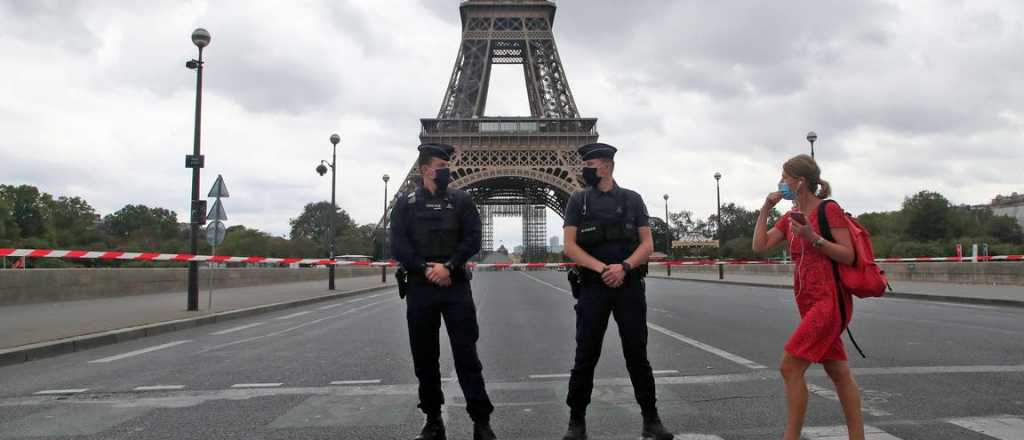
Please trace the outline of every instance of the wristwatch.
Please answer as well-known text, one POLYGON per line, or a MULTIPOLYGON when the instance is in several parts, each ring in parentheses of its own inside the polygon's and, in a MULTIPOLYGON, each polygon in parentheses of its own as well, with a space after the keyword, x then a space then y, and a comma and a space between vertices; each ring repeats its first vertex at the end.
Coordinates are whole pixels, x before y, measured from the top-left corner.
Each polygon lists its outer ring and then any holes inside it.
POLYGON ((625 272, 629 272, 632 268, 631 264, 626 261, 623 261, 620 263, 623 268, 624 273, 625 272))
POLYGON ((820 236, 812 242, 812 246, 816 248, 820 248, 824 246, 827 240, 826 240, 822 237, 820 236))
POLYGON ((443 265, 450 273, 454 271, 454 265, 449 261, 450 262, 445 262, 443 265))

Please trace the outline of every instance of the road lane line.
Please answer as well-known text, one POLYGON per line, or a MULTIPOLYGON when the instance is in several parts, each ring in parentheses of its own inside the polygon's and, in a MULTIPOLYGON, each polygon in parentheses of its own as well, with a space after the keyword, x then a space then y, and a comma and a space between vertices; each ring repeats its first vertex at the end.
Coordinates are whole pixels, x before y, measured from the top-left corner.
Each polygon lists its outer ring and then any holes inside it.
POLYGON ((558 374, 536 374, 527 376, 531 379, 539 379, 560 378, 569 378, 571 375, 568 373, 560 373, 558 374))
MULTIPOLYGON (((807 427, 802 430, 802 437, 808 440, 843 440, 848 439, 847 430, 845 426, 833 426, 831 427, 807 427)), ((896 437, 876 427, 865 425, 865 440, 902 440, 898 437, 896 437)))
POLYGON ((950 419, 948 422, 978 433, 1001 440, 1017 440, 1024 439, 1024 419, 1016 417, 1004 416, 997 417, 981 417, 950 419))
POLYGON ((90 361, 87 363, 106 363, 132 357, 147 353, 172 347, 190 342, 190 340, 182 340, 146 348, 122 354, 90 361))
POLYGON ((334 381, 330 382, 330 385, 352 385, 375 384, 379 384, 382 382, 381 379, 376 379, 372 380, 356 380, 334 381))
POLYGON ((680 440, 724 440, 720 437, 715 435, 699 434, 695 434, 681 433, 679 434, 675 434, 675 439, 680 440))
MULTIPOLYGON (((807 387, 810 392, 820 397, 826 398, 838 402, 839 398, 836 392, 830 389, 813 384, 808 383, 807 387)), ((877 417, 882 417, 891 416, 892 414, 876 407, 867 401, 867 399, 862 399, 862 411, 877 417)), ((861 389, 861 393, 864 394, 869 390, 861 389)))
POLYGON ((140 386, 133 389, 133 391, 160 391, 181 390, 186 387, 183 385, 158 385, 154 386, 140 386))
POLYGON ((725 351, 685 336, 652 323, 648 322, 647 326, 651 329, 697 348, 731 361, 751 369, 766 369, 767 367, 745 358, 725 351))
POLYGON ((90 390, 86 388, 87 389, 66 389, 46 390, 40 391, 32 394, 35 395, 57 395, 78 394, 90 390))
POLYGON ((680 372, 677 370, 655 370, 651 372, 656 375, 661 374, 677 374, 680 372))
MULTIPOLYGON (((700 342, 654 324, 648 322, 647 326, 653 330, 657 331, 680 341, 739 364, 751 369, 766 369, 767 367, 752 361, 700 342)), ((559 287, 527 274, 524 272, 519 272, 524 276, 552 288, 570 294, 569 290, 559 287)))
POLYGON ((233 333, 239 331, 258 326, 264 324, 264 322, 258 322, 256 323, 248 324, 211 333, 209 335, 221 335, 233 333))
POLYGON ((562 291, 562 292, 571 294, 570 290, 557 286, 535 277, 530 275, 525 272, 518 272, 522 275, 535 281, 539 283, 547 286, 556 290, 562 291))
POLYGON ((231 386, 232 389, 251 388, 272 388, 279 387, 283 385, 283 383, 244 383, 242 384, 235 384, 231 386))
POLYGON ((276 320, 283 320, 290 319, 295 317, 302 316, 313 312, 311 311, 304 311, 300 312, 294 313, 291 314, 274 318, 276 320))
POLYGON ((357 307, 343 312, 303 323, 286 329, 258 336, 251 337, 208 347, 203 349, 195 354, 199 354, 218 349, 280 335, 328 320, 347 315, 373 306, 391 301, 391 299, 386 299, 357 307))

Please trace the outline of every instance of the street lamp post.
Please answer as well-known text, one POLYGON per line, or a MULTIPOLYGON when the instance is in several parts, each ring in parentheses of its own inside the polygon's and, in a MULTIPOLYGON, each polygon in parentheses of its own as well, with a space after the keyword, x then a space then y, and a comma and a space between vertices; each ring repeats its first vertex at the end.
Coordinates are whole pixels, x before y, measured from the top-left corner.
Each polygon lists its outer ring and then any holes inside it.
MULTIPOLYGON (((382 178, 384 185, 384 207, 383 216, 384 214, 381 246, 381 255, 382 259, 386 257, 388 253, 388 228, 387 210, 388 200, 388 182, 390 178, 388 174, 384 174, 382 178)), ((382 266, 382 283, 386 283, 386 271, 387 266, 382 266)))
MULTIPOLYGON (((672 243, 672 234, 669 219, 668 203, 669 195, 664 193, 663 198, 665 202, 665 212, 666 234, 667 232, 666 241, 666 248, 665 250, 666 258, 670 260, 669 256, 670 254, 672 243)), ((667 276, 671 276, 671 265, 666 263, 666 272, 667 276)))
MULTIPOLYGON (((716 182, 716 197, 717 205, 716 228, 716 234, 718 242, 719 256, 721 257, 721 251, 723 243, 721 229, 721 210, 720 187, 719 183, 722 176, 722 174, 717 171, 714 175, 716 182)), ((719 279, 724 281, 724 265, 720 263, 718 265, 719 279)))
POLYGON ((329 271, 328 290, 335 290, 335 247, 334 224, 337 213, 336 198, 336 177, 337 145, 340 141, 340 136, 336 133, 331 135, 329 139, 333 146, 332 162, 328 163, 322 160, 320 165, 317 166, 316 171, 322 176, 326 173, 328 165, 330 167, 332 174, 331 201, 331 207, 328 224, 329 258, 332 262, 329 265, 329 271))
POLYGON ((812 160, 815 156, 814 147, 814 144, 818 137, 816 133, 814 131, 810 131, 806 136, 806 138, 809 142, 811 147, 811 154, 812 160))
MULTIPOLYGON (((203 70, 203 60, 202 55, 204 47, 208 46, 211 40, 210 33, 202 28, 197 28, 192 33, 191 40, 198 49, 198 59, 186 61, 186 67, 197 71, 193 156, 186 157, 186 166, 192 169, 192 178, 190 220, 190 253, 195 256, 198 252, 198 240, 200 223, 204 223, 205 207, 199 200, 200 170, 203 166, 200 143, 201 123, 201 105, 203 70)), ((199 294, 198 277, 198 262, 190 260, 188 268, 187 311, 198 311, 199 294)))

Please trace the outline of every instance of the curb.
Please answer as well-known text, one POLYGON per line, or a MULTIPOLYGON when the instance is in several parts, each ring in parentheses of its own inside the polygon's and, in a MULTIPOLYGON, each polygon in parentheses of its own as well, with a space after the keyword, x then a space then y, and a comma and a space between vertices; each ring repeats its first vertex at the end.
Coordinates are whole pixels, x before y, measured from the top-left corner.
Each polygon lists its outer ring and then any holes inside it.
POLYGON ((297 300, 276 303, 220 312, 200 317, 181 319, 119 329, 51 341, 42 342, 5 349, 0 349, 0 367, 76 352, 146 337, 260 314, 280 310, 366 293, 394 288, 394 283, 385 285, 352 290, 331 294, 297 300))
MULTIPOLYGON (((965 297, 918 293, 894 292, 886 292, 883 298, 895 298, 948 303, 969 304, 992 305, 1015 307, 1024 307, 1024 300, 1020 301, 1000 299, 965 297)), ((648 278, 715 284, 720 284, 781 289, 792 290, 792 285, 722 280, 694 279, 690 278, 671 277, 654 275, 648 275, 648 278)))

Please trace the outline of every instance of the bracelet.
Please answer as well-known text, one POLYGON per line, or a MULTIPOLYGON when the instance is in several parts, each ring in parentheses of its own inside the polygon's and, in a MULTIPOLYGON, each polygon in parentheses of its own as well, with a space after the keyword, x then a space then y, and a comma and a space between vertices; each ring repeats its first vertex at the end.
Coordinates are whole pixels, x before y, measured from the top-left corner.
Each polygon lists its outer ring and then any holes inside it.
POLYGON ((626 261, 625 260, 621 263, 620 263, 623 268, 624 272, 628 272, 632 269, 632 265, 626 261))

